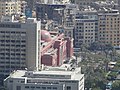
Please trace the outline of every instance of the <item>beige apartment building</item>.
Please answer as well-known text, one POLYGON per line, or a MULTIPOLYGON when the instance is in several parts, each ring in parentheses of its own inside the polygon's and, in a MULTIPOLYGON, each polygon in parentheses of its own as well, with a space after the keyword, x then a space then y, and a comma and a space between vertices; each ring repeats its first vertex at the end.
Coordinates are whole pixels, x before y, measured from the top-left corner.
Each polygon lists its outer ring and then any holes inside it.
POLYGON ((74 36, 74 46, 77 48, 81 48, 79 47, 83 44, 90 45, 94 42, 97 41, 97 37, 98 27, 98 16, 96 10, 85 9, 84 11, 78 11, 78 13, 76 15, 75 21, 74 36))
POLYGON ((2 15, 6 15, 17 14, 21 13, 21 1, 19 0, 0 0, 0 18, 2 15))
POLYGON ((111 9, 107 10, 109 9, 104 9, 104 11, 100 12, 99 12, 98 16, 99 14, 99 21, 98 25, 99 29, 98 27, 99 31, 98 29, 99 36, 98 37, 100 42, 106 44, 110 44, 114 46, 115 48, 119 48, 120 44, 120 15, 118 11, 119 10, 113 10, 111 9))

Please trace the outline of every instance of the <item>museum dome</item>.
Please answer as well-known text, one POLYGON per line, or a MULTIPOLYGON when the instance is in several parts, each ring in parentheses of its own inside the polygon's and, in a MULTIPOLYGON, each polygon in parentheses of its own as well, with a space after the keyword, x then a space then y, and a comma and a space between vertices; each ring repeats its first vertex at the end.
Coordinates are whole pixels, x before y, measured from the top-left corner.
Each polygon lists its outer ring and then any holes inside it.
POLYGON ((49 32, 45 30, 41 30, 41 40, 45 41, 46 42, 52 41, 50 40, 52 39, 51 36, 49 32))

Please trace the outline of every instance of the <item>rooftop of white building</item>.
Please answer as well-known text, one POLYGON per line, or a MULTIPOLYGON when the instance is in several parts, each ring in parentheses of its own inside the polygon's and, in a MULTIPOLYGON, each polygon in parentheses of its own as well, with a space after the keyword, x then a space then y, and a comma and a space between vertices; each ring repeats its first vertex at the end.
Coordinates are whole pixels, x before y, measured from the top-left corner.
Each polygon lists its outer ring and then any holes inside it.
POLYGON ((56 80, 60 79, 75 80, 80 80, 82 76, 83 78, 84 74, 81 74, 81 68, 77 68, 73 71, 65 70, 64 67, 46 67, 48 68, 40 71, 31 71, 23 70, 19 70, 12 72, 8 78, 22 78, 20 79, 25 78, 35 78, 44 79, 42 78, 46 79, 50 79, 48 80, 53 79, 58 79, 56 80))

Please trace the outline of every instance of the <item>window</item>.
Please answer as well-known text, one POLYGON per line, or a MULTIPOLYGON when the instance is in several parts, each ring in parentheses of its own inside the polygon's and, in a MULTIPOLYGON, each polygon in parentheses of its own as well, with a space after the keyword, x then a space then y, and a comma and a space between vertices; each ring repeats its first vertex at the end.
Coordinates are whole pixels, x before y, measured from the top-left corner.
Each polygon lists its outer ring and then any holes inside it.
POLYGON ((21 86, 16 86, 16 90, 21 90, 21 86))
POLYGON ((25 88, 29 88, 29 86, 25 86, 25 88))
POLYGON ((31 88, 36 88, 33 86, 31 86, 31 88))
POLYGON ((71 86, 67 86, 67 90, 71 90, 71 86))
POLYGON ((24 81, 21 81, 21 83, 24 83, 24 81))
POLYGON ((12 80, 8 81, 11 83, 14 81, 12 80))
POLYGON ((40 89, 40 87, 35 87, 38 89, 40 89))
POLYGON ((42 89, 46 89, 46 87, 42 87, 42 89))
POLYGON ((51 87, 47 87, 47 89, 51 89, 51 87))
POLYGON ((53 87, 54 90, 57 90, 57 87, 53 87))

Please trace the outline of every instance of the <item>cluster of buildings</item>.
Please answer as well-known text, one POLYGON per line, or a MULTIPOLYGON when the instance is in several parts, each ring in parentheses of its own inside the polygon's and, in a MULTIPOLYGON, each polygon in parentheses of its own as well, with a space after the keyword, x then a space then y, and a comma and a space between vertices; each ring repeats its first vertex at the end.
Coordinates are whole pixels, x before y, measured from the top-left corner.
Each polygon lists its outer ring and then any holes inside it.
POLYGON ((18 17, 14 16, 11 17, 5 16, 1 18, 0 29, 0 46, 1 44, 0 51, 0 74, 5 76, 7 75, 14 70, 27 68, 30 70, 38 70, 42 63, 43 64, 49 66, 58 66, 62 65, 64 61, 69 60, 72 58, 73 54, 73 39, 69 37, 65 38, 63 33, 53 32, 49 32, 46 30, 41 30, 41 22, 36 20, 35 18, 28 18, 25 20, 14 20, 18 17))
POLYGON ((16 16, 5 16, 1 18, 0 27, 0 75, 2 79, 10 74, 10 76, 4 80, 7 90, 27 90, 27 89, 31 90, 34 88, 35 90, 39 90, 41 88, 44 90, 50 89, 61 90, 66 90, 66 88, 73 89, 71 88, 77 87, 79 87, 75 89, 77 90, 80 88, 82 89, 80 90, 84 90, 84 76, 78 68, 78 71, 72 70, 72 66, 68 68, 67 66, 72 64, 64 65, 66 66, 63 65, 65 61, 69 61, 74 58, 73 57, 73 39, 69 37, 64 37, 64 34, 59 32, 52 32, 54 31, 49 32, 46 30, 41 30, 41 21, 37 21, 36 18, 32 18, 22 19, 22 20, 16 16), (52 66, 53 70, 54 71, 48 71, 49 68, 45 69, 44 69, 43 65, 48 66, 52 66), (61 65, 61 68, 57 67, 61 65), (55 73, 54 69, 55 70, 57 71, 55 73), (10 78, 11 76, 12 74, 12 78, 10 78), (81 77, 78 76, 81 75, 81 77), (81 86, 78 85, 80 84, 81 86))
POLYGON ((69 62, 74 59, 73 54, 73 48, 79 48, 83 44, 91 45, 94 41, 95 42, 114 45, 113 46, 118 49, 120 48, 120 0, 108 0, 104 1, 88 0, 76 0, 72 3, 68 0, 0 0, 0 77, 4 78, 8 76, 4 81, 6 86, 8 90, 74 90, 72 89, 79 90, 84 90, 84 76, 81 72, 80 68, 78 68, 76 64, 75 68, 71 69, 73 65, 69 62), (67 61, 67 65, 63 64, 67 61))
POLYGON ((2 81, 1 79, 6 78, 4 81, 5 82, 4 84, 7 89, 8 90, 27 90, 27 89, 31 90, 35 89, 36 90, 40 90, 40 88, 44 90, 48 89, 53 90, 64 90, 68 89, 69 90, 75 87, 79 87, 75 89, 78 90, 79 88, 82 90, 84 89, 84 76, 79 69, 78 71, 74 70, 74 71, 70 69, 65 66, 63 69, 63 67, 59 68, 58 66, 62 66, 63 65, 65 61, 69 61, 73 59, 73 38, 71 37, 65 37, 63 33, 64 32, 56 31, 48 31, 47 29, 41 28, 45 25, 43 23, 41 24, 42 20, 40 19, 34 18, 33 11, 31 11, 31 7, 29 10, 27 4, 25 1, 17 0, 7 0, 5 1, 1 0, 0 7, 1 7, 0 24, 0 76, 0 80, 2 81), (43 65, 46 66, 51 66, 53 69, 53 71, 49 71, 48 69, 43 69, 43 65), (78 77, 74 76, 78 74, 82 76, 78 77), (13 79, 9 79, 12 74, 13 79), (54 69, 58 69, 55 72, 54 69), (17 74, 19 76, 14 76, 17 74), (31 76, 31 81, 30 79, 31 76), (24 86, 23 84, 24 81, 24 86), (78 85, 80 84, 81 86, 78 85))
POLYGON ((51 32, 51 28, 55 27, 58 31, 62 29, 66 37, 70 37, 74 38, 74 47, 78 48, 83 44, 91 45, 92 43, 97 41, 98 42, 106 44, 110 44, 114 46, 115 48, 119 49, 120 47, 120 43, 119 34, 120 28, 119 24, 120 20, 120 13, 119 15, 120 9, 119 10, 120 5, 120 1, 119 0, 113 1, 108 0, 104 1, 96 1, 96 2, 93 0, 75 0, 75 2, 71 4, 67 3, 63 4, 64 3, 56 3, 58 4, 52 3, 36 3, 36 16, 39 20, 40 19, 44 21, 41 23, 48 25, 46 26, 51 32), (51 23, 46 23, 50 21, 51 20, 52 20, 51 23))

